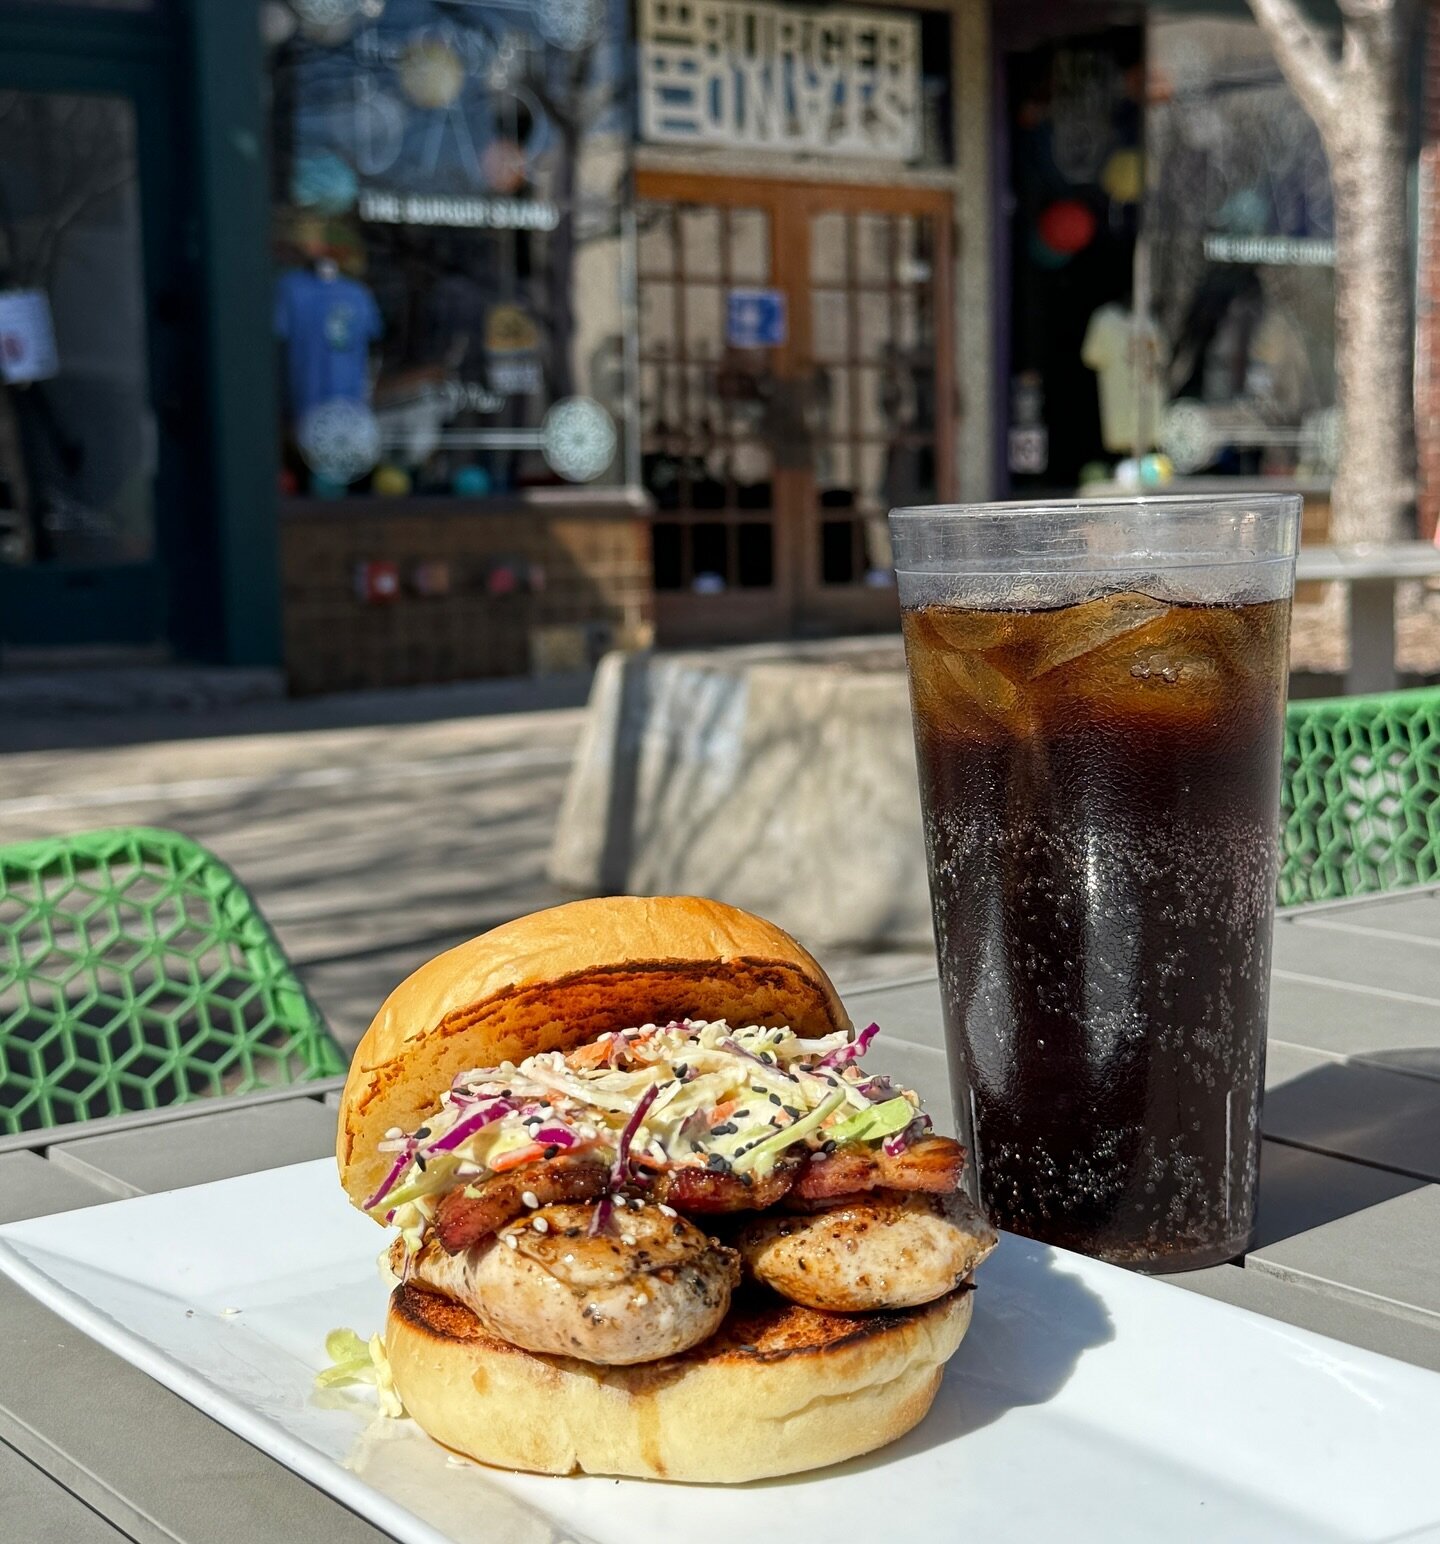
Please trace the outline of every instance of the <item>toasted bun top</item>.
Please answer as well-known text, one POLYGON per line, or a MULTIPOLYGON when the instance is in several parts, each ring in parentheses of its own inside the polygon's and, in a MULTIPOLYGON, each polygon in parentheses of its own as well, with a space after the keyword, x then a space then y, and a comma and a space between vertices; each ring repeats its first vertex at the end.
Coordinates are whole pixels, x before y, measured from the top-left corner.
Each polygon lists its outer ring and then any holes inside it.
POLYGON ((571 1049, 609 1030, 688 1017, 793 1028, 799 1035, 819 1036, 851 1025, 834 987, 815 959, 783 930, 740 909, 697 897, 611 898, 573 902, 511 921, 434 958, 389 995, 355 1052, 341 1099, 337 1144, 341 1183, 357 1206, 380 1184, 391 1159, 376 1148, 388 1128, 415 1129, 459 1072, 549 1051, 571 1049))

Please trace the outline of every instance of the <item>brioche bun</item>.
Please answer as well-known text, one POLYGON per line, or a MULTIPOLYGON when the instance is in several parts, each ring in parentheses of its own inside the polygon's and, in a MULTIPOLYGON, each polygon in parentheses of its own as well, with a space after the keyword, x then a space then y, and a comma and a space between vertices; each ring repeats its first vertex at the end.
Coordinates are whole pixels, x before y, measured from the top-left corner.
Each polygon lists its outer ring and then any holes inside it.
POLYGON ((467 1307, 412 1285, 401 1285, 391 1297, 385 1342, 396 1387, 410 1415, 434 1438, 455 1452, 498 1467, 557 1474, 578 1472, 709 1483, 733 1483, 801 1472, 855 1457, 894 1441, 923 1420, 937 1392, 945 1363, 958 1347, 970 1322, 972 1294, 967 1285, 921 1308, 853 1315, 824 1314, 770 1297, 737 1300, 719 1333, 691 1351, 655 1362, 616 1368, 524 1351, 487 1333, 467 1307))
POLYGON ((355 1051, 340 1103, 336 1153, 342 1185, 357 1207, 374 1190, 391 1162, 377 1147, 388 1128, 415 1129, 461 1071, 588 1043, 607 1030, 678 1018, 727 1019, 736 1024, 788 1025, 801 1035, 818 1036, 851 1026, 833 986, 815 959, 783 930, 749 913, 711 900, 692 897, 617 897, 573 902, 511 921, 436 957, 393 990, 355 1051))

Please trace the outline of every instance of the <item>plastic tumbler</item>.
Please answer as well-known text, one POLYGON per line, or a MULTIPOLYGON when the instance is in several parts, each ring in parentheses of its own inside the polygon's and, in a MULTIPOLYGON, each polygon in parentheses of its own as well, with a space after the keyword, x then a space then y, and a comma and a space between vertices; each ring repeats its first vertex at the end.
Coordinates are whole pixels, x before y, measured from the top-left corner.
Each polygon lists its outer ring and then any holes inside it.
POLYGON ((1276 872, 1289 627, 1300 497, 1260 494, 899 509, 890 514, 911 691, 930 884, 955 1106, 976 1195, 999 1226, 1117 1263, 1157 1272, 1202 1267, 1239 1256, 1252 1242, 1276 872))

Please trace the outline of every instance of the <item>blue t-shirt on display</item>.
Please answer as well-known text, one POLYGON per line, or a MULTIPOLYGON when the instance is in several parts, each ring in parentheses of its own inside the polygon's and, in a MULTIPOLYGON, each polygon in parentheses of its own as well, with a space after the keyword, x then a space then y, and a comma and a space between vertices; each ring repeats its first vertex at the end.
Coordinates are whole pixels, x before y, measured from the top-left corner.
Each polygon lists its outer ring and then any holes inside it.
POLYGON ((381 336, 383 325, 376 301, 367 286, 341 275, 328 279, 298 268, 281 274, 277 281, 274 327, 277 336, 286 342, 291 416, 298 421, 313 407, 336 398, 362 402, 368 399, 368 352, 370 344, 381 336))

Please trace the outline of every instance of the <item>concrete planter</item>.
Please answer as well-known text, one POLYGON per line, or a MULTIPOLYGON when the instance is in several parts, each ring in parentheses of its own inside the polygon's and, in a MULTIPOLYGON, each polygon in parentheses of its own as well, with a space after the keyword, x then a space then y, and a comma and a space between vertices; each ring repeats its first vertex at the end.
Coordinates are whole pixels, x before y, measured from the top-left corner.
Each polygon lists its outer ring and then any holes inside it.
POLYGON ((813 945, 929 945, 931 934, 909 706, 899 639, 854 639, 812 644, 760 646, 669 654, 613 653, 601 662, 591 699, 590 715, 553 842, 549 871, 554 882, 584 892, 699 893, 725 900, 768 916, 813 945))

